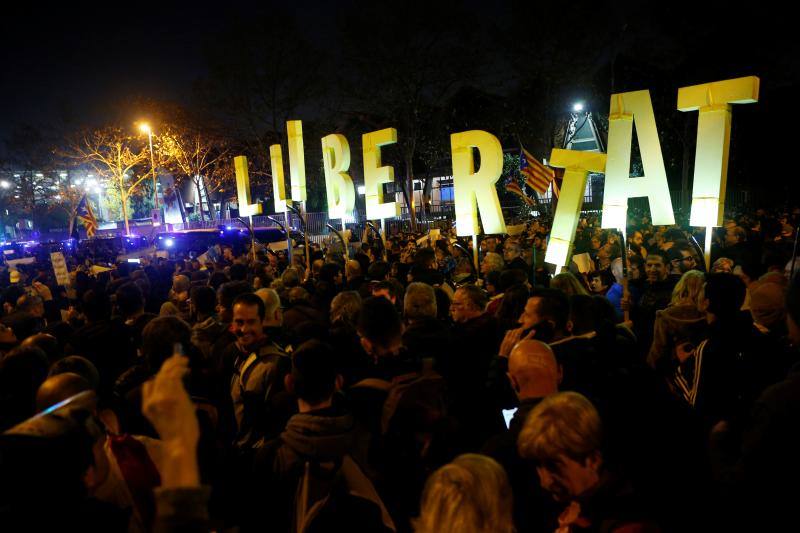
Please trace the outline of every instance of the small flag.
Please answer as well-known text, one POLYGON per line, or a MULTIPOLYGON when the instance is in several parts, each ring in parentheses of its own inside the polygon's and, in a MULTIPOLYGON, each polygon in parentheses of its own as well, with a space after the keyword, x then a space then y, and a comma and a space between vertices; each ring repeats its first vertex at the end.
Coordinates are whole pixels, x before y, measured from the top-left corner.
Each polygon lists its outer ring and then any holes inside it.
POLYGON ((526 185, 540 194, 544 194, 547 190, 551 181, 553 180, 554 174, 553 170, 545 166, 534 157, 525 149, 521 147, 520 164, 520 172, 526 179, 526 185))
POLYGON ((519 185, 516 181, 512 181, 506 185, 506 191, 516 195, 520 197, 524 200, 527 205, 532 205, 533 200, 524 193, 519 185))
POLYGON ((91 238, 95 235, 98 225, 90 204, 87 199, 87 195, 84 195, 77 207, 76 212, 77 218, 82 222, 86 229, 87 237, 91 238))

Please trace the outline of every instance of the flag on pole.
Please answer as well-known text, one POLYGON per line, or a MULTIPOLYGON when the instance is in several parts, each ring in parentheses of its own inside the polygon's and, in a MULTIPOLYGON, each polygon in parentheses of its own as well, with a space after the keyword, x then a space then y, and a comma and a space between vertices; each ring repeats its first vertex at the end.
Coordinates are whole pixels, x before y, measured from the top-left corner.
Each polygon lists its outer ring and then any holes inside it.
POLYGON ((523 148, 521 148, 520 163, 520 172, 526 179, 525 184, 540 194, 544 194, 549 187, 550 183, 554 177, 554 171, 544 165, 523 148))
POLYGON ((98 225, 90 204, 87 199, 87 195, 85 193, 76 209, 76 217, 82 222, 86 229, 87 237, 91 238, 95 235, 98 225))
POLYGON ((506 191, 516 195, 523 199, 527 205, 532 205, 533 200, 526 195, 516 181, 511 181, 505 187, 506 191))

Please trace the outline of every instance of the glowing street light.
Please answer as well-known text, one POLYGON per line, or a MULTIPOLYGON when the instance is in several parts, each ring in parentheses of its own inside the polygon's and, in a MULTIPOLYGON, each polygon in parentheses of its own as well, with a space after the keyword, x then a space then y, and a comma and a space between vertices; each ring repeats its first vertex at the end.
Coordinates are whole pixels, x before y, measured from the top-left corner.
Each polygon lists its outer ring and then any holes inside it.
POLYGON ((2 189, 7 189, 11 186, 10 182, 6 181, 7 180, 4 180, 0 181, 0 187, 4 188, 2 189))
POLYGON ((577 102, 573 104, 573 112, 578 113, 582 112, 584 109, 584 104, 581 102, 577 102))

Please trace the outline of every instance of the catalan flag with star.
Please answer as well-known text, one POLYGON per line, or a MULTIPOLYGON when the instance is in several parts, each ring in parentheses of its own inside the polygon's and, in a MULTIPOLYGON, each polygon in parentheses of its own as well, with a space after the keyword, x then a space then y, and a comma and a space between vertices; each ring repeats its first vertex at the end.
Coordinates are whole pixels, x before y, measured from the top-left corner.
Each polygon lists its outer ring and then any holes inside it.
POLYGON ((86 229, 87 237, 91 238, 95 235, 98 225, 90 204, 87 199, 87 195, 85 193, 76 209, 76 217, 82 222, 86 229))
POLYGON ((516 181, 510 181, 505 187, 506 191, 516 195, 523 199, 527 205, 531 205, 534 201, 526 195, 516 181))
POLYGON ((553 170, 543 164, 523 147, 521 147, 520 164, 520 172, 525 178, 525 184, 540 194, 545 194, 551 183, 555 175, 553 170))

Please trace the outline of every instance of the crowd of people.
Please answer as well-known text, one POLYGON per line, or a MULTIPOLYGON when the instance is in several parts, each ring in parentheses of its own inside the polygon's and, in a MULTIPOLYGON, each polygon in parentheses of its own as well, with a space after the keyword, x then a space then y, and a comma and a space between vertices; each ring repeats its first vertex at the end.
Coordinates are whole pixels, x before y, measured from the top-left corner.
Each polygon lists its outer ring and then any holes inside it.
POLYGON ((2 531, 368 531, 473 532, 762 530, 792 527, 800 444, 800 289, 794 255, 800 210, 782 215, 759 211, 729 220, 715 233, 709 270, 694 234, 679 227, 653 227, 644 215, 631 218, 627 235, 600 229, 594 217, 581 218, 570 268, 555 274, 544 261, 550 224, 531 220, 515 235, 482 237, 476 269, 468 242, 437 234, 365 235, 346 258, 341 248, 313 245, 307 255, 221 247, 205 259, 142 257, 139 263, 121 262, 106 270, 68 258, 71 282, 61 287, 47 263, 0 271, 3 307, 0 328, 0 525, 2 531))

